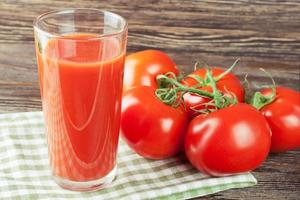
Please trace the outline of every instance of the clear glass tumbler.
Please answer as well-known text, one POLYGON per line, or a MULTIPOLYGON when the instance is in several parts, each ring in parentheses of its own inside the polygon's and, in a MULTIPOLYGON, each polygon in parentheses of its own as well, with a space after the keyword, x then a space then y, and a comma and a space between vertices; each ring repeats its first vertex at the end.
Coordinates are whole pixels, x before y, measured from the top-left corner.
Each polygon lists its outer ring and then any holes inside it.
POLYGON ((79 191, 85 191, 96 190, 113 181, 116 175, 116 158, 119 134, 121 97, 124 66, 124 60, 126 52, 127 34, 127 23, 124 18, 111 12, 94 9, 72 9, 46 13, 38 17, 34 23, 35 42, 42 102, 46 128, 50 163, 54 179, 58 184, 64 188, 79 191))

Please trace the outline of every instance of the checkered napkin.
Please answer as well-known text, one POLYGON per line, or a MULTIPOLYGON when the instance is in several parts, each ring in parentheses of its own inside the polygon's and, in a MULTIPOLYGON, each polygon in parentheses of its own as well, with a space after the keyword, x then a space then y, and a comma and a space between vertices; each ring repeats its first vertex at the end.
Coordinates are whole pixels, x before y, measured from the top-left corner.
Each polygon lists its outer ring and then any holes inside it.
POLYGON ((41 112, 29 112, 25 113, 4 114, 0 115, 0 199, 20 199, 24 200, 29 199, 74 199, 79 200, 86 199, 132 199, 136 200, 143 199, 186 199, 214 193, 232 188, 240 188, 255 185, 257 180, 249 173, 235 176, 219 178, 213 178, 205 175, 195 170, 188 162, 183 155, 164 160, 156 161, 147 160, 139 156, 130 150, 124 142, 120 141, 118 156, 118 175, 116 180, 108 187, 99 191, 91 192, 75 192, 62 189, 51 179, 51 172, 49 167, 46 142, 44 130, 43 117, 41 112))

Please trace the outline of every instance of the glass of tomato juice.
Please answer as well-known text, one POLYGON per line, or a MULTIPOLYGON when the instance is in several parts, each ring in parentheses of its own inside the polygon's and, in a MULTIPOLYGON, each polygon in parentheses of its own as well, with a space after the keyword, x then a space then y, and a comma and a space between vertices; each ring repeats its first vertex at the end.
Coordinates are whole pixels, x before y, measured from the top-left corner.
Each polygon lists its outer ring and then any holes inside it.
POLYGON ((35 42, 40 85, 40 89, 44 115, 50 164, 55 182, 64 188, 79 191, 88 191, 98 189, 113 181, 116 175, 116 157, 118 144, 120 121, 120 113, 123 75, 127 38, 127 23, 124 18, 111 12, 95 9, 71 9, 49 12, 38 17, 34 22, 35 42))

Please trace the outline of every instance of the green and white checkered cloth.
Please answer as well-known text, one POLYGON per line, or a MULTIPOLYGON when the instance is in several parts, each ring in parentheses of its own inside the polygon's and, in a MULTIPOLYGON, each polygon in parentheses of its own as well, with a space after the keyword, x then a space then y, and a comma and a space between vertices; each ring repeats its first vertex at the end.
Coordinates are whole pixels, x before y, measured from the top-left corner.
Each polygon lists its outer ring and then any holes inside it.
POLYGON ((214 193, 232 188, 240 188, 255 185, 257 180, 249 173, 230 177, 214 178, 205 175, 195 170, 188 162, 183 155, 164 160, 156 161, 147 160, 139 156, 130 150, 124 142, 120 142, 118 157, 118 175, 116 180, 107 188, 93 192, 77 192, 65 190, 59 187, 51 178, 51 172, 49 166, 42 112, 28 112, 24 113, 4 114, 0 115, 0 199, 20 199, 24 200, 29 199, 74 199, 78 200, 87 199, 162 199, 186 199, 214 193))

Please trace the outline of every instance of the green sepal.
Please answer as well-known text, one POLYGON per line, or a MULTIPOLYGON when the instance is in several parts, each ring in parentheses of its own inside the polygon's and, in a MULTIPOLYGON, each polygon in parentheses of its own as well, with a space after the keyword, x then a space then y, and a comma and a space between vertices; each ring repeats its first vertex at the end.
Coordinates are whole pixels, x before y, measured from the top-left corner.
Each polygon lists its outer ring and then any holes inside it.
POLYGON ((276 90, 273 86, 272 88, 272 92, 270 94, 266 95, 264 95, 260 92, 255 92, 255 93, 251 100, 250 99, 250 104, 258 110, 262 109, 265 106, 271 103, 275 100, 276 96, 276 90))

